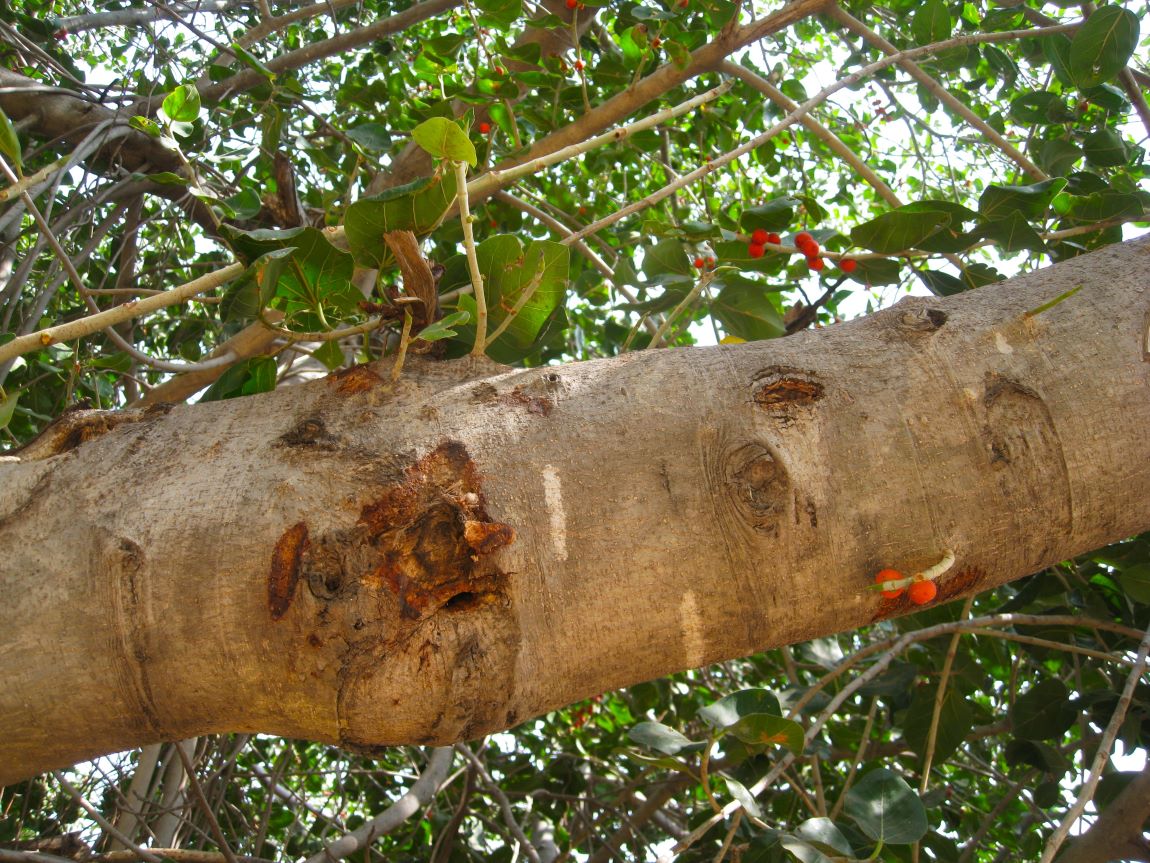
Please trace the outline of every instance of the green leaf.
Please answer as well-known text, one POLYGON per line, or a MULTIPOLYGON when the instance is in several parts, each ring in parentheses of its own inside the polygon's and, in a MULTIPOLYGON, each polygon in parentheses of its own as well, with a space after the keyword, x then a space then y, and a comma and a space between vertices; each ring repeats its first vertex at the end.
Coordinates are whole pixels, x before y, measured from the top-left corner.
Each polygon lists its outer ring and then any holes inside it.
POLYGON ((1008 766, 1015 766, 1022 764, 1032 766, 1048 774, 1055 776, 1061 776, 1070 765, 1065 758, 1052 747, 1042 742, 1020 739, 1013 739, 1006 745, 1004 752, 1004 759, 1008 766))
POLYGON ((334 371, 347 364, 347 359, 337 340, 332 339, 324 342, 317 349, 312 352, 312 356, 322 362, 329 371, 334 371))
POLYGON ((731 795, 749 815, 760 819, 763 813, 758 803, 750 792, 742 783, 724 773, 722 777, 726 784, 728 791, 731 795))
POLYGON ((522 0, 477 0, 476 6, 480 13, 478 17, 480 24, 497 27, 501 29, 508 29, 523 13, 522 0))
POLYGON ((918 796, 901 777, 885 768, 878 768, 868 773, 848 791, 844 809, 846 813, 870 839, 892 845, 911 844, 920 840, 927 833, 928 823, 925 808, 918 796))
MULTIPOLYGON (((973 725, 973 716, 970 706, 960 691, 952 685, 945 691, 939 714, 939 720, 932 763, 943 764, 965 740, 973 725)), ((903 739, 922 761, 925 757, 927 740, 935 708, 936 686, 918 688, 903 720, 903 739)))
POLYGON ((259 285, 266 305, 285 312, 288 326, 310 330, 325 330, 350 317, 359 317, 358 303, 364 298, 351 280, 354 268, 352 256, 333 246, 322 231, 309 227, 281 230, 259 230, 246 232, 224 224, 222 233, 242 260, 250 261, 249 267, 259 285))
POLYGON ((850 235, 853 244, 884 254, 895 253, 913 248, 951 221, 950 215, 940 210, 908 209, 900 207, 853 228, 850 235))
POLYGON ((17 173, 22 172, 22 155, 20 143, 15 128, 6 114, 0 109, 0 152, 12 162, 17 173))
POLYGON ((697 714, 710 728, 723 729, 733 725, 745 716, 762 714, 776 716, 781 716, 781 708, 777 697, 767 689, 754 688, 741 690, 727 695, 715 702, 700 709, 697 714))
MULTIPOLYGON (((527 291, 531 295, 503 333, 486 347, 488 356, 499 362, 509 363, 521 360, 533 351, 560 317, 566 297, 569 272, 569 247, 550 241, 532 241, 525 249, 517 236, 505 234, 490 237, 477 246, 476 253, 480 271, 484 277, 489 333, 499 327, 512 311, 527 291)), ((448 290, 459 275, 452 277, 451 273, 466 274, 465 260, 460 256, 448 262, 441 289, 448 290)), ((460 322, 457 326, 461 338, 469 343, 474 341, 475 324, 460 322)), ((474 312, 473 300, 460 297, 459 309, 474 312)), ((470 284, 469 277, 464 276, 464 284, 470 284)))
POLYGON ((676 730, 661 723, 649 721, 643 721, 632 727, 628 732, 628 738, 633 742, 639 745, 662 753, 666 755, 674 755, 690 747, 698 745, 676 730))
POLYGON ((269 82, 275 80, 276 74, 249 51, 237 42, 232 42, 230 46, 231 50, 244 65, 258 72, 266 78, 269 82))
POLYGON ((382 124, 373 122, 367 122, 345 131, 345 135, 366 150, 380 152, 388 148, 391 142, 391 134, 387 127, 382 124))
POLYGON ((1130 157, 1130 149, 1116 130, 1104 128, 1085 136, 1082 142, 1082 148, 1088 161, 1092 164, 1099 167, 1115 167, 1126 164, 1130 157))
POLYGON ((764 204, 743 209, 740 215, 740 224, 744 233, 750 234, 756 229, 777 232, 783 232, 790 226, 794 218, 794 212, 800 202, 795 198, 788 196, 783 196, 771 200, 764 204))
POLYGON ((796 721, 778 716, 761 713, 744 716, 725 730, 739 740, 751 746, 781 745, 797 755, 802 753, 805 745, 803 726, 796 721))
POLYGON ((231 367, 205 392, 199 401, 211 401, 228 399, 273 390, 276 382, 277 368, 275 360, 269 357, 252 357, 231 367))
POLYGON ((470 313, 466 311, 456 311, 422 329, 415 337, 426 341, 435 341, 445 338, 458 336, 456 330, 451 329, 454 325, 467 323, 470 319, 470 313))
POLYGON ((829 818, 817 817, 803 822, 795 831, 793 835, 782 835, 780 840, 789 853, 802 863, 831 863, 854 860, 855 856, 853 848, 842 832, 829 818))
POLYGON ((918 6, 911 19, 911 31, 917 45, 926 45, 944 40, 950 37, 953 31, 953 23, 946 4, 943 0, 926 0, 928 1, 918 6))
POLYGON ((1139 23, 1135 13, 1118 5, 1106 5, 1096 9, 1076 32, 1071 41, 1068 58, 1068 71, 1075 84, 1080 88, 1092 87, 1115 78, 1127 64, 1138 43, 1139 23))
POLYGON ((1019 212, 1012 212, 1004 217, 984 222, 977 230, 977 235, 991 240, 1008 252, 1024 250, 1041 251, 1045 250, 1045 244, 1035 229, 1030 224, 1025 215, 1019 212))
POLYGON ((1074 116, 1061 96, 1045 91, 1033 91, 1020 95, 1011 101, 1010 110, 1011 116, 1021 124, 1058 124, 1074 120, 1074 116))
POLYGON ((414 142, 435 158, 466 162, 473 167, 477 164, 477 156, 475 148, 469 137, 457 123, 444 117, 432 117, 417 126, 412 132, 414 142))
POLYGON ((345 216, 345 234, 355 262, 365 267, 382 268, 391 261, 391 255, 383 240, 383 233, 396 230, 410 230, 418 236, 426 235, 438 225, 455 200, 456 182, 454 172, 445 172, 430 178, 425 178, 404 186, 393 188, 379 195, 363 198, 348 207, 345 216))
POLYGON ((781 315, 766 291, 755 291, 740 285, 733 284, 723 288, 710 304, 710 312, 720 323, 727 333, 751 341, 770 339, 784 335, 786 328, 781 315))
POLYGON ((1066 686, 1058 678, 1051 678, 1039 682, 1016 699, 1010 713, 1014 735, 1019 738, 1031 740, 1050 740, 1060 738, 1073 724, 1078 714, 1077 710, 1070 702, 1066 686))
POLYGON ((1119 582, 1124 592, 1137 603, 1145 605, 1150 604, 1150 563, 1140 563, 1122 569, 1119 575, 1119 582))
POLYGON ((162 109, 167 117, 174 122, 183 123, 193 123, 199 118, 201 110, 201 102, 199 92, 193 84, 182 84, 166 96, 162 104, 162 109))
POLYGON ((1063 178, 1054 178, 1025 186, 1009 186, 989 185, 979 199, 979 212, 985 219, 996 219, 1003 218, 1013 213, 1019 213, 1028 218, 1039 218, 1045 214, 1053 197, 1066 185, 1067 181, 1063 178))
POLYGON ((690 277, 694 281, 694 270, 681 242, 676 239, 667 239, 644 249, 642 270, 650 282, 667 273, 690 277))
POLYGON ((0 397, 0 429, 6 428, 10 422, 15 412, 20 394, 17 390, 0 397))

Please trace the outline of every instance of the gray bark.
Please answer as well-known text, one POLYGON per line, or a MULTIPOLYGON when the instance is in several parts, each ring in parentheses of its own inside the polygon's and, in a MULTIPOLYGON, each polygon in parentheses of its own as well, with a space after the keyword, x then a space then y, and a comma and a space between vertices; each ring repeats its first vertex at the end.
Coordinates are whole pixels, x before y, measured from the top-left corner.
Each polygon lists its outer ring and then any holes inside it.
POLYGON ((592 694, 683 669, 858 626, 913 609, 866 589, 880 567, 915 572, 954 549, 958 564, 940 580, 940 602, 988 588, 1150 527, 1150 366, 1147 339, 1150 242, 1140 240, 947 300, 910 299, 869 318, 766 343, 646 352, 555 368, 513 370, 465 361, 414 366, 393 386, 385 368, 359 367, 307 385, 227 402, 67 416, 0 469, 0 630, 4 633, 5 671, 0 693, 0 784, 116 749, 222 731, 261 732, 332 742, 363 751, 390 744, 444 744, 501 729, 592 694), (1081 291, 1036 316, 1025 314, 1078 285, 1081 291))

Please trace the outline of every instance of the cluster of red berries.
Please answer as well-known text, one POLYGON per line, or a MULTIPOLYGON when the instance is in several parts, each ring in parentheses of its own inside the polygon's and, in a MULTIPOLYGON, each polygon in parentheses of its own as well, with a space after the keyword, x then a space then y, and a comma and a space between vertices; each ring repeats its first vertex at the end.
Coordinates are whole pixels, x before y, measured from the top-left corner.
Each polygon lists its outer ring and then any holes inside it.
MULTIPOLYGON (((794 239, 794 244, 800 252, 804 254, 809 269, 813 271, 822 271, 825 267, 825 262, 820 253, 820 246, 810 233, 804 231, 797 234, 794 239)), ((748 253, 751 258, 761 258, 766 253, 766 244, 780 245, 781 239, 779 234, 759 228, 753 231, 748 249, 748 253)), ((839 260, 839 266, 842 271, 848 273, 853 272, 857 267, 857 260, 844 258, 839 260)))
POLYGON ((693 262, 694 267, 701 270, 705 268, 714 268, 716 261, 715 257, 709 256, 707 257, 696 257, 693 262))
MULTIPOLYGON (((881 591, 883 597, 890 599, 898 598, 906 590, 912 603, 919 605, 924 605, 934 600, 938 592, 938 588, 935 581, 926 579, 920 574, 913 577, 909 588, 905 588, 900 584, 889 589, 881 591)), ((906 582, 906 577, 897 570, 889 569, 882 569, 875 577, 875 583, 880 585, 889 582, 906 582)))
POLYGON ((602 702, 603 695, 598 695, 589 700, 588 702, 572 711, 571 718, 571 724, 573 728, 579 728, 584 725, 595 711, 595 704, 602 702))
POLYGON ((774 232, 768 232, 761 228, 753 230, 751 237, 751 241, 748 247, 748 252, 751 258, 761 258, 765 253, 765 244, 779 245, 781 241, 780 235, 774 232))

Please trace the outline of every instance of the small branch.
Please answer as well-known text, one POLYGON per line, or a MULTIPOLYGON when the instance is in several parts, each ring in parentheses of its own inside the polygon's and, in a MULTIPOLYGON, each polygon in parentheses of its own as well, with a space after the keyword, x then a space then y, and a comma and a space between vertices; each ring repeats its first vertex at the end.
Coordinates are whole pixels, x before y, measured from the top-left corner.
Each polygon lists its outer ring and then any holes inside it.
MULTIPOLYGON (((1020 167, 1028 176, 1037 181, 1046 180, 1048 176, 985 121, 972 111, 941 84, 913 62, 909 52, 899 52, 895 46, 836 4, 829 9, 828 14, 851 31, 897 60, 907 73, 950 109, 964 120, 1020 167)), ((1067 25, 1058 25, 1064 33, 1076 29, 1079 24, 1067 25)), ((1047 32, 1053 31, 1055 27, 1041 28, 1047 32)))
POLYGON ((361 850, 367 851, 369 845, 376 839, 394 830, 430 803, 438 793, 450 769, 453 753, 451 747, 440 747, 432 750, 432 755, 422 773, 407 792, 381 813, 356 829, 331 842, 320 852, 307 859, 306 863, 329 863, 347 857, 361 850))
POLYGON ((227 863, 238 863, 235 855, 225 837, 211 805, 206 799, 190 758, 182 746, 176 746, 175 748, 189 781, 193 795, 201 808, 213 837, 219 847, 220 852, 227 863))
POLYGON ((402 328, 400 340, 394 365, 391 374, 391 380, 394 382, 398 381, 401 375, 410 339, 413 317, 411 312, 408 308, 404 308, 404 322, 402 328))
POLYGON ((458 743, 455 747, 474 767, 486 789, 496 801, 500 809, 504 822, 515 838, 523 855, 534 863, 540 863, 538 853, 533 845, 526 836, 521 826, 515 818, 509 800, 478 757, 465 743, 458 743))
POLYGON ((1136 686, 1141 679, 1146 667, 1147 658, 1150 653, 1150 628, 1148 628, 1141 642, 1134 667, 1128 675, 1122 694, 1099 743, 1087 780, 1083 784, 1076 799, 1048 841, 1039 863, 1051 863, 1073 826, 1081 816, 1092 799, 1110 756, 1110 749, 1125 718, 1136 686))
POLYGON ((488 337, 488 343, 492 343, 502 335, 529 301, 541 283, 546 266, 545 260, 541 258, 537 269, 528 285, 522 291, 514 306, 501 323, 488 337))
POLYGON ((699 295, 714 278, 714 271, 709 271, 700 276, 690 292, 686 296, 663 321, 652 336, 648 348, 655 348, 659 346, 665 333, 679 314, 692 304, 699 295))
POLYGON ((198 278, 161 294, 127 302, 106 311, 70 322, 50 327, 16 338, 0 347, 0 363, 37 349, 64 341, 68 341, 90 335, 113 325, 142 316, 163 308, 184 302, 199 294, 221 286, 242 274, 246 267, 240 263, 235 263, 215 272, 198 278))
MULTIPOLYGON (((955 632, 952 636, 943 664, 936 690, 932 715, 926 743, 919 793, 925 794, 929 785, 929 777, 936 746, 938 730, 947 687, 959 644, 963 633, 955 632)), ((959 619, 964 619, 968 617, 973 604, 973 597, 967 597, 959 619)), ((950 555, 952 562, 954 555, 950 555)))
POLYGON ((477 309, 476 316, 476 338, 471 354, 475 356, 483 356, 485 351, 488 314, 483 279, 478 263, 472 221, 469 204, 469 191, 467 181, 467 167, 465 162, 457 160, 454 164, 457 184, 457 199, 463 233, 463 240, 477 309))
POLYGON ((153 853, 136 845, 132 840, 121 832, 90 803, 86 799, 73 784, 68 781, 60 771, 53 771, 52 775, 77 805, 85 811, 101 828, 121 842, 130 853, 137 859, 141 859, 153 863, 161 863, 161 859, 153 853))

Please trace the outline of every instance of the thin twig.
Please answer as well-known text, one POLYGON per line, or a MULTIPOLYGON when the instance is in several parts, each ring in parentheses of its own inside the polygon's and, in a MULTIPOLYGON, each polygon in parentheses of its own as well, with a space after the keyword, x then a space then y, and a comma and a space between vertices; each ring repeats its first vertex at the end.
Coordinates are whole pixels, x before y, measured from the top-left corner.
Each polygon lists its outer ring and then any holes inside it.
POLYGON ((521 826, 515 818, 509 800, 478 757, 465 743, 457 743, 455 747, 475 768, 482 782, 499 806, 504 822, 515 838, 519 845, 520 851, 533 863, 541 863, 538 853, 526 836, 521 826))
POLYGON ((138 858, 153 863, 161 863, 160 858, 146 849, 139 847, 128 837, 119 830, 90 803, 86 799, 75 786, 66 779, 60 771, 53 771, 52 775, 73 800, 78 805, 106 832, 113 836, 123 844, 125 848, 138 858))
MULTIPOLYGON (((952 636, 944 661, 936 689, 931 721, 927 737, 919 793, 924 795, 929 785, 929 777, 936 746, 938 730, 947 687, 959 644, 963 633, 955 632, 952 636)), ((973 603, 974 596, 966 598, 959 617, 964 620, 969 616, 973 603)))
POLYGON ((1073 826, 1078 820, 1093 797, 1110 756, 1110 749, 1124 720, 1131 702, 1135 688, 1144 673, 1150 649, 1150 628, 1148 628, 1141 642, 1134 667, 1127 677, 1126 683, 1117 705, 1099 742, 1089 775, 1083 784, 1076 799, 1048 841, 1039 863, 1051 863, 1073 826))
POLYGON ((236 857, 225 837, 211 805, 206 799, 190 758, 182 746, 177 745, 175 748, 189 781, 193 794, 200 806, 207 821, 211 832, 223 856, 227 863, 237 863, 236 857))

